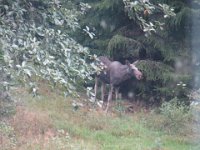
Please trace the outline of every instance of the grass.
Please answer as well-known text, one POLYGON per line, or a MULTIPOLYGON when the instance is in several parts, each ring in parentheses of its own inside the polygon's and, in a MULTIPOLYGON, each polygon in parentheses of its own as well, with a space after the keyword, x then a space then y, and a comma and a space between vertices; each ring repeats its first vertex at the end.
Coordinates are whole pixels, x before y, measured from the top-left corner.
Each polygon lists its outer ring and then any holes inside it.
MULTIPOLYGON (((148 118, 149 114, 137 112, 133 114, 119 114, 112 112, 106 114, 101 110, 97 110, 91 109, 86 105, 74 111, 71 104, 73 100, 72 98, 65 99, 57 93, 44 90, 42 96, 34 98, 22 89, 14 92, 21 106, 17 106, 15 115, 9 119, 8 124, 0 123, 0 134, 2 150, 10 149, 31 150, 114 150, 181 150, 194 150, 199 148, 190 140, 190 136, 186 135, 174 135, 168 134, 164 131, 150 128, 148 126, 148 118)), ((155 113, 150 115, 156 115, 155 113)))

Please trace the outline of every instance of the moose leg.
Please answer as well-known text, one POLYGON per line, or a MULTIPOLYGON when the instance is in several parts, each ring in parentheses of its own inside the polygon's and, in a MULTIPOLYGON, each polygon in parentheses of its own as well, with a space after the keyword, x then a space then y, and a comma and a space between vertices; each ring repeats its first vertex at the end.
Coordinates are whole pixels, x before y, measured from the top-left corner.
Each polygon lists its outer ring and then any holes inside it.
POLYGON ((107 113, 109 106, 111 99, 112 101, 112 97, 113 89, 114 89, 113 85, 109 85, 111 86, 110 89, 108 99, 106 110, 107 113))
POLYGON ((98 79, 99 78, 95 77, 95 85, 94 90, 95 98, 95 102, 97 100, 97 96, 98 84, 98 79))
POLYGON ((105 84, 106 83, 102 82, 101 89, 101 99, 104 103, 105 93, 105 84))
POLYGON ((119 97, 119 87, 116 87, 115 90, 115 99, 117 100, 119 97))

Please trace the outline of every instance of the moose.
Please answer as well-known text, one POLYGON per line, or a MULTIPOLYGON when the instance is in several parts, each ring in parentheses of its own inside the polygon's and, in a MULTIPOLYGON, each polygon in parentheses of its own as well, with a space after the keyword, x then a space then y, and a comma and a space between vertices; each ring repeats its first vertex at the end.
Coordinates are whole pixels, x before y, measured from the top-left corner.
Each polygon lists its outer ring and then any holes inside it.
POLYGON ((105 111, 107 112, 109 107, 109 104, 112 99, 112 94, 115 89, 115 97, 117 100, 119 91, 119 85, 123 82, 133 77, 134 76, 139 80, 143 79, 142 78, 142 74, 139 70, 135 65, 137 62, 137 61, 131 64, 130 64, 129 60, 128 62, 127 60, 125 65, 122 64, 118 61, 111 61, 108 57, 102 56, 98 57, 100 64, 102 64, 104 66, 100 73, 96 75, 95 80, 95 88, 94 86, 95 94, 95 100, 96 100, 98 85, 98 83, 99 79, 102 83, 101 88, 101 99, 104 103, 105 91, 105 84, 109 84, 110 86, 106 109, 105 111))

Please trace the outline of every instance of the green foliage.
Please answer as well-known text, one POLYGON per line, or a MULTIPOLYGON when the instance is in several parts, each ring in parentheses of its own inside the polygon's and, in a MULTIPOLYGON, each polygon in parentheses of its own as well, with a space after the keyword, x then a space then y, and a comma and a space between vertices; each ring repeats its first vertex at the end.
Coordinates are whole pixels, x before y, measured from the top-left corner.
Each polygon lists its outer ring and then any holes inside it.
POLYGON ((139 94, 145 95, 142 97, 148 101, 153 97, 153 101, 158 103, 164 100, 169 100, 175 97, 176 97, 181 101, 187 105, 189 104, 189 100, 188 95, 190 90, 189 90, 192 79, 192 75, 190 74, 185 75, 180 73, 175 73, 175 69, 174 68, 169 66, 162 62, 157 62, 149 60, 140 60, 137 65, 139 69, 143 72, 144 78, 144 82, 140 84, 141 93, 139 94))
POLYGON ((85 28, 86 25, 90 27, 92 32, 94 32, 96 36, 95 37, 94 39, 90 39, 84 35, 80 35, 80 30, 75 34, 74 35, 75 39, 76 39, 85 46, 89 47, 90 48, 92 53, 95 54, 102 55, 109 54, 107 50, 108 43, 111 37, 115 35, 116 30, 121 26, 126 24, 126 19, 128 19, 129 18, 124 15, 123 1, 119 0, 107 0, 99 1, 97 0, 93 1, 89 0, 85 0, 88 4, 92 6, 90 10, 86 13, 86 16, 83 16, 80 21, 81 28, 85 28), (123 19, 119 21, 119 16, 123 16, 123 19))
POLYGON ((164 102, 161 107, 160 109, 160 113, 162 114, 164 118, 163 122, 166 129, 171 133, 179 133, 183 132, 183 129, 186 129, 187 126, 186 126, 192 118, 192 114, 188 106, 182 103, 176 98, 175 98, 168 102, 164 102))
POLYGON ((0 66, 3 62, 3 52, 1 48, 1 44, 0 46, 0 66))
POLYGON ((176 17, 172 18, 174 19, 171 19, 169 23, 171 27, 173 27, 177 29, 180 27, 181 27, 182 24, 186 23, 187 19, 189 19, 189 15, 191 14, 191 9, 188 7, 184 7, 180 10, 182 11, 179 11, 176 15, 176 17))
POLYGON ((159 4, 157 5, 152 3, 148 1, 135 1, 133 2, 129 0, 124 0, 125 7, 125 11, 129 12, 128 13, 129 18, 134 20, 135 23, 139 25, 141 29, 145 32, 146 36, 151 35, 152 32, 156 32, 157 30, 157 28, 163 29, 163 22, 160 22, 160 20, 153 18, 151 18, 151 15, 160 14, 162 14, 164 18, 169 18, 173 16, 175 16, 174 9, 172 8, 169 7, 171 6, 164 4, 159 4))
POLYGON ((119 5, 123 3, 122 2, 121 0, 104 0, 100 3, 96 3, 96 5, 94 5, 94 8, 97 9, 99 9, 100 11, 105 10, 103 11, 111 9, 118 8, 119 5))
POLYGON ((107 48, 110 54, 110 56, 111 56, 116 59, 120 57, 118 56, 129 57, 131 56, 140 57, 138 56, 139 52, 138 52, 141 47, 142 49, 142 44, 137 41, 131 38, 123 37, 125 36, 120 35, 116 34, 118 35, 113 36, 110 40, 108 44, 108 48, 107 48))
MULTIPOLYGON (((97 1, 86 0, 83 2, 88 2, 92 7, 84 19, 80 21, 83 28, 87 23, 96 35, 93 40, 78 36, 79 41, 90 48, 93 53, 99 55, 108 55, 115 60, 125 61, 123 60, 128 59, 133 61, 136 59, 143 59, 137 65, 142 71, 145 77, 144 82, 140 81, 136 88, 136 93, 147 100, 152 99, 156 99, 156 101, 167 100, 177 97, 182 100, 187 101, 188 99, 187 95, 192 79, 192 74, 190 70, 191 58, 190 30, 191 21, 190 23, 191 13, 198 14, 198 8, 194 11, 188 3, 187 1, 174 0, 163 0, 141 1, 125 0, 120 2, 119 0, 115 1, 107 1, 109 0, 97 1), (179 81, 187 85, 183 88, 178 87, 179 81), (183 63, 180 68, 177 69, 177 62, 183 63), (186 68, 184 62, 184 61, 188 61, 186 68)), ((199 43, 196 37, 195 39, 195 43, 199 43)), ((198 44, 196 44, 196 49, 198 49, 198 44)))
MULTIPOLYGON (((59 84, 66 88, 66 94, 75 94, 76 84, 76 80, 88 80, 91 70, 90 66, 85 62, 89 55, 87 48, 83 47, 70 37, 69 33, 74 32, 79 26, 77 20, 78 16, 84 13, 85 9, 81 11, 76 10, 70 1, 29 1, 19 1, 15 0, 4 3, 1 3, 0 8, 2 13, 0 31, 2 49, 6 66, 12 74, 12 76, 24 83, 28 83, 32 85, 32 82, 38 77, 46 79, 55 84, 59 84)), ((33 88, 33 92, 37 92, 37 87, 33 88)))
POLYGON ((145 117, 145 124, 150 128, 154 130, 158 130, 163 131, 167 134, 169 134, 173 136, 178 135, 182 137, 185 135, 190 134, 188 135, 194 134, 190 132, 193 128, 193 127, 190 123, 194 124, 193 123, 194 116, 193 115, 193 110, 187 105, 186 105, 179 100, 179 99, 175 97, 171 100, 167 102, 168 101, 163 102, 163 103, 160 108, 156 108, 152 110, 150 114, 147 114, 149 115, 145 117))
POLYGON ((157 62, 149 60, 141 60, 140 62, 139 60, 138 66, 142 71, 144 76, 147 81, 157 81, 161 80, 163 83, 170 82, 168 81, 172 80, 172 74, 174 70, 173 68, 161 62, 157 62))

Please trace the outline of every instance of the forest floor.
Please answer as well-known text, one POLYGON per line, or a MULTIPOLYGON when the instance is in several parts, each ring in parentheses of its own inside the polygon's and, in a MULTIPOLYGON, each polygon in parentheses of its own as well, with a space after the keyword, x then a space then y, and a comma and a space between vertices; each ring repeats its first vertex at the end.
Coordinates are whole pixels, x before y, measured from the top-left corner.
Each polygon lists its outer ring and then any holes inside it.
POLYGON ((72 106, 73 98, 65 98, 57 92, 55 92, 48 88, 43 88, 40 96, 33 98, 24 88, 19 88, 12 91, 16 102, 15 113, 7 117, 0 119, 0 150, 199 150, 198 140, 199 136, 194 133, 191 128, 184 129, 182 133, 170 132, 166 131, 164 127, 160 128, 161 121, 160 116, 153 112, 142 108, 132 112, 128 112, 118 111, 122 103, 115 102, 112 109, 107 113, 99 108, 94 109, 89 102, 85 101, 83 105, 76 108, 72 106))

